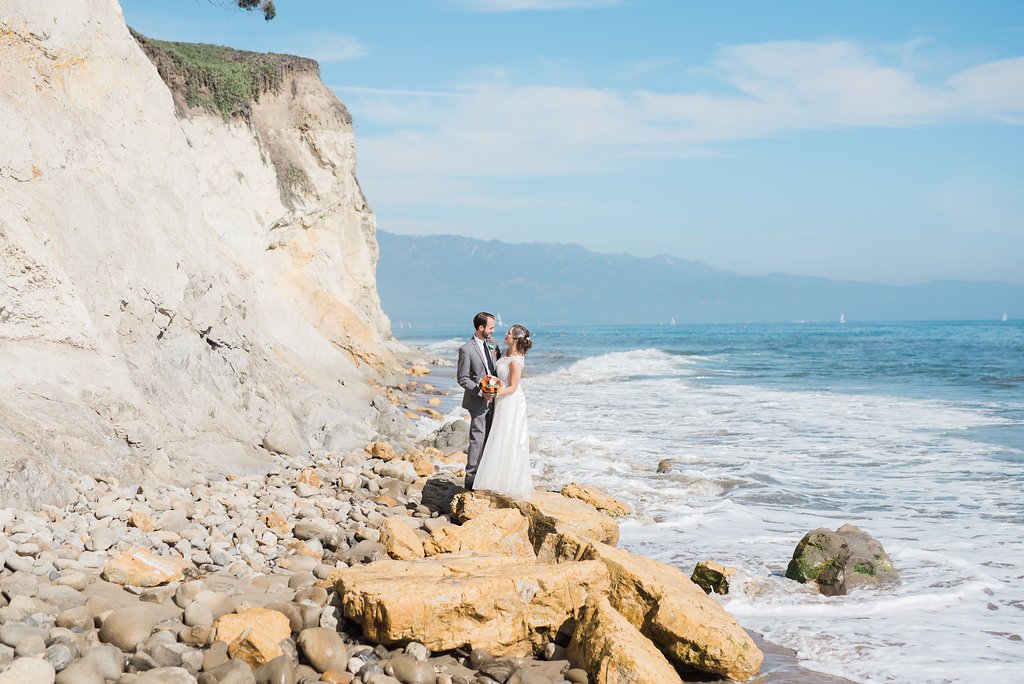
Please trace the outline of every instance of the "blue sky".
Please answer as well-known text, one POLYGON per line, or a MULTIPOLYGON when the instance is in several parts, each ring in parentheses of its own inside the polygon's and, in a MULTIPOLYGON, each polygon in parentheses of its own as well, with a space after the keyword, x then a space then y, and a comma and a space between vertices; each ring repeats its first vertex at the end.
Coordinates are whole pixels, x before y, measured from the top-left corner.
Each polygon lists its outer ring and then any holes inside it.
POLYGON ((628 0, 278 0, 275 21, 231 9, 227 0, 121 0, 128 24, 155 38, 216 43, 244 49, 302 54, 319 60, 323 79, 349 107, 356 126, 359 178, 384 230, 413 234, 455 233, 488 240, 576 242, 596 251, 676 255, 751 275, 777 272, 899 284, 945 279, 1024 281, 1024 2, 804 2, 628 0))

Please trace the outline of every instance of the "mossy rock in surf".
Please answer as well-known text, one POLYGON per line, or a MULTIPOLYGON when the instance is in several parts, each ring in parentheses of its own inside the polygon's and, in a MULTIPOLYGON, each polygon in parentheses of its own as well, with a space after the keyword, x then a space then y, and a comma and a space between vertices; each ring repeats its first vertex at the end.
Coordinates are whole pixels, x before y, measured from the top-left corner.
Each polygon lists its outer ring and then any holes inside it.
POLYGON ((824 528, 815 529, 805 535, 798 544, 786 572, 786 577, 803 583, 814 582, 824 595, 843 595, 856 588, 875 587, 898 583, 899 576, 889 557, 878 541, 856 526, 847 524, 833 532, 824 528))

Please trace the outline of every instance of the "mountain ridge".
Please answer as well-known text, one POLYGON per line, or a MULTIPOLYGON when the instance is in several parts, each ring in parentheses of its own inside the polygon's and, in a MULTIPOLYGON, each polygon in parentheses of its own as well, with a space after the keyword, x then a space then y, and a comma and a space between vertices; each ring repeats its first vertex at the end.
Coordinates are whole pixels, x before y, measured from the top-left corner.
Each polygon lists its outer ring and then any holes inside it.
POLYGON ((377 278, 383 307, 394 322, 418 324, 459 324, 468 312, 483 309, 503 311, 507 320, 585 324, 682 322, 703 323, 838 320, 842 313, 850 320, 994 319, 1024 300, 1024 285, 991 281, 976 282, 946 279, 911 285, 894 285, 777 273, 751 277, 671 254, 642 257, 625 253, 608 254, 589 251, 579 244, 547 242, 510 243, 451 234, 416 236, 377 231, 381 252, 377 278), (468 285, 467 264, 476 264, 488 284, 481 292, 468 285))

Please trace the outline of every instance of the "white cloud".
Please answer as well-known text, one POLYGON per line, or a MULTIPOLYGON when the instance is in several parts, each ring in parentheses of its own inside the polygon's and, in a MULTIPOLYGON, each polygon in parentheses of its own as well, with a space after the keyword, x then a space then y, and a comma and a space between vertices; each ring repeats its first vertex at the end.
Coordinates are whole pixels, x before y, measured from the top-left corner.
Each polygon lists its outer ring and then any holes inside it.
POLYGON ((566 9, 581 9, 611 6, 623 4, 623 0, 448 0, 452 3, 472 11, 481 12, 539 11, 544 11, 566 9))
POLYGON ((732 47, 721 50, 714 64, 714 71, 723 81, 732 85, 752 100, 766 105, 774 112, 782 115, 787 127, 826 125, 867 126, 895 126, 923 123, 946 114, 949 107, 949 94, 940 89, 919 84, 913 72, 897 67, 884 65, 853 43, 842 41, 821 43, 797 41, 788 41, 732 47))
POLYGON ((950 78, 948 83, 966 107, 979 116, 990 117, 1008 123, 1024 124, 1024 57, 1017 57, 983 64, 959 73, 950 78))
POLYGON ((322 32, 304 35, 292 43, 285 51, 291 53, 314 59, 320 62, 340 62, 359 58, 369 53, 366 46, 356 39, 349 36, 322 32))
POLYGON ((457 93, 446 91, 412 90, 408 89, 388 89, 346 85, 329 85, 328 87, 338 92, 377 95, 403 97, 458 97, 457 93))
POLYGON ((624 65, 618 69, 616 73, 619 78, 625 80, 633 80, 668 68, 681 62, 680 58, 670 57, 662 57, 660 58, 652 58, 629 63, 624 65))
MULTIPOLYGON (((712 63, 701 70, 717 83, 715 91, 661 91, 516 84, 499 73, 437 93, 342 90, 355 118, 390 133, 360 136, 360 175, 391 180, 390 186, 414 186, 417 179, 491 179, 591 174, 619 170, 640 159, 686 158, 709 155, 721 142, 775 136, 798 130, 859 127, 907 127, 981 120, 1024 123, 1024 57, 976 65, 942 79, 929 79, 908 67, 890 64, 856 43, 845 41, 788 41, 721 48, 712 63)), ((444 187, 435 187, 437 200, 446 195, 444 187)))

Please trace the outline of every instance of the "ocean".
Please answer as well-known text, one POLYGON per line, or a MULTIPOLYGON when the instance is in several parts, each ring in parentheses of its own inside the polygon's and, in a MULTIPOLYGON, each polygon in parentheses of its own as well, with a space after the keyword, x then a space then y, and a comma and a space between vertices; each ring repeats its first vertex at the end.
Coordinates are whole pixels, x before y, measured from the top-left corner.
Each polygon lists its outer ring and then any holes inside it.
MULTIPOLYGON (((721 601, 744 626, 795 652, 805 668, 862 682, 1024 682, 1024 323, 1008 322, 847 323, 573 327, 535 326, 525 379, 535 476, 539 485, 555 487, 573 480, 596 485, 635 506, 636 514, 622 522, 620 546, 690 571, 697 561, 710 559, 738 568, 739 586, 721 601), (848 522, 857 525, 881 541, 902 577, 899 586, 828 598, 784 577, 785 568, 803 534, 819 526, 834 529, 848 522), (662 459, 673 459, 669 473, 656 472, 662 459)), ((458 346, 473 333, 467 329, 422 328, 397 330, 396 336, 428 357, 454 362, 458 346)), ((454 367, 437 368, 427 380, 439 387, 454 388, 454 367)), ((454 390, 440 407, 454 417, 462 414, 454 390)), ((425 419, 420 427, 426 432, 439 424, 425 419)))

